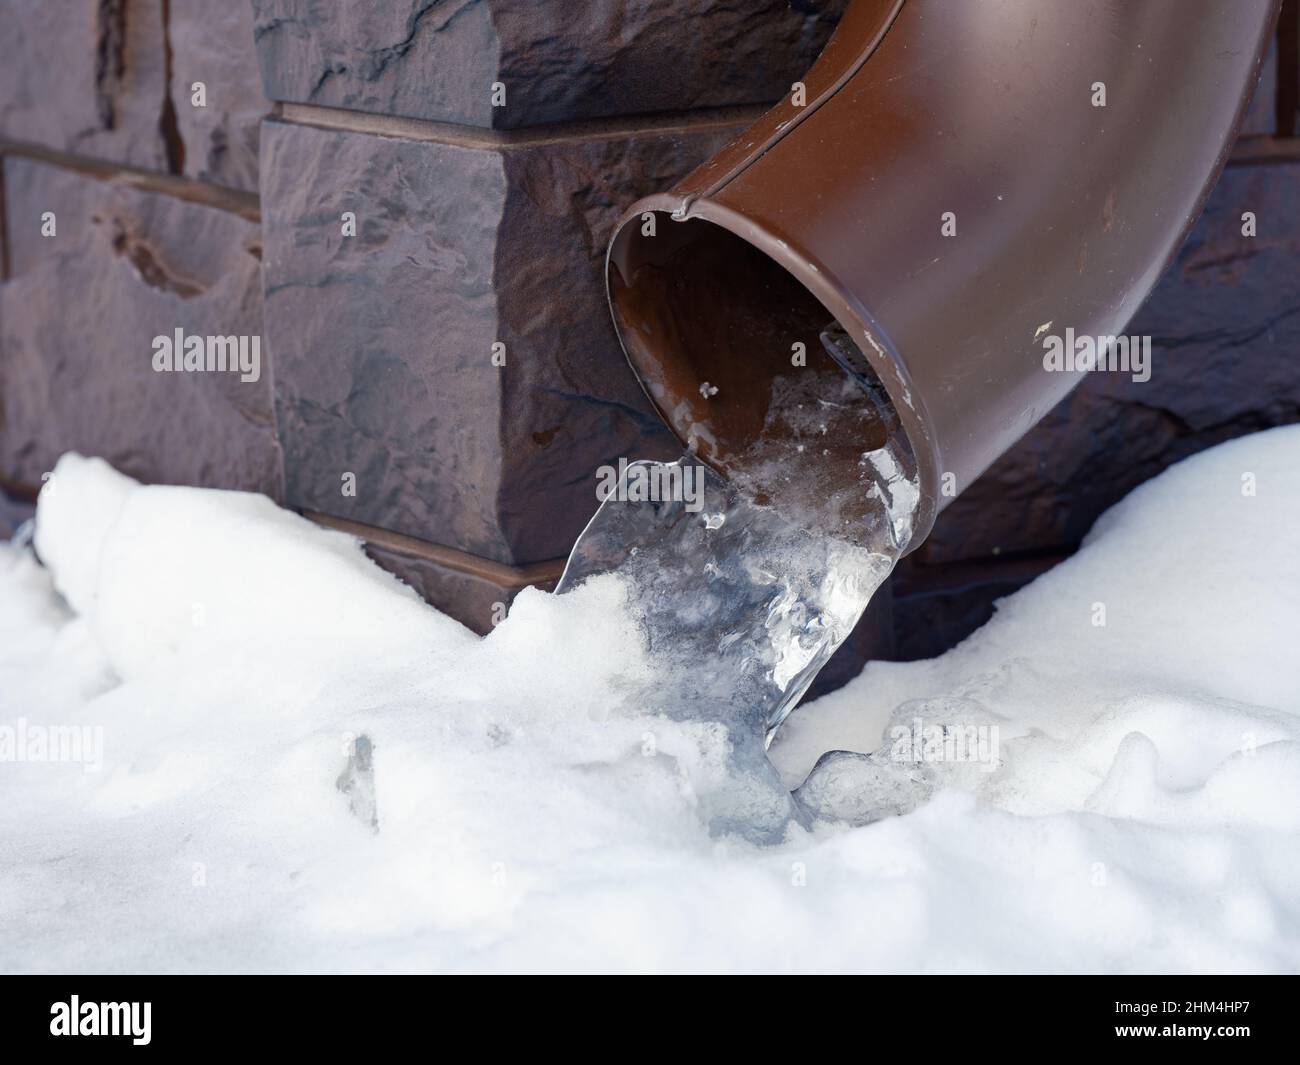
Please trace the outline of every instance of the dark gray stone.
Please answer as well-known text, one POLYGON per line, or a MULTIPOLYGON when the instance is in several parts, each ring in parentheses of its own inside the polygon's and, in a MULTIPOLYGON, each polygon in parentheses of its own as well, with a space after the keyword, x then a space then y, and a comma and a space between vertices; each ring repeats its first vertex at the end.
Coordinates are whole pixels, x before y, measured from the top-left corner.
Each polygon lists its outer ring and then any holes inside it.
POLYGON ((495 514, 503 455, 499 435, 499 372, 490 365, 491 344, 496 340, 495 245, 505 195, 503 165, 495 153, 267 122, 262 133, 262 177, 267 343, 276 364, 276 395, 290 504, 509 561, 495 514), (340 217, 344 211, 356 212, 357 236, 342 237, 340 217), (356 496, 345 495, 344 475, 355 474, 356 496))
POLYGON ((253 40, 253 12, 248 0, 226 0, 222 4, 204 0, 170 0, 170 39, 172 51, 172 90, 177 123, 184 147, 184 174, 198 180, 245 191, 258 191, 258 145, 260 121, 271 108, 262 92, 257 55, 253 40), (206 107, 193 107, 193 83, 203 82, 206 89, 206 107))
POLYGON ((1152 376, 1146 384, 1117 373, 1094 373, 941 515, 929 540, 918 552, 918 560, 934 563, 1012 553, 1072 550, 1102 512, 1139 484, 1186 456, 1239 435, 1300 420, 1300 273, 1300 164, 1229 167, 1214 191, 1205 212, 1183 249, 1126 332, 1153 336, 1152 376), (1243 211, 1257 214, 1258 236, 1249 239, 1241 234, 1243 211))
POLYGON ((604 276, 605 251, 622 210, 642 194, 671 187, 682 174, 714 152, 728 137, 715 131, 686 137, 663 136, 557 143, 504 153, 507 195, 496 263, 498 336, 506 345, 508 365, 500 377, 501 431, 507 476, 496 501, 500 528, 521 562, 564 556, 598 505, 594 469, 622 458, 675 460, 684 450, 650 406, 629 368, 610 318, 604 276))
POLYGON ((144 481, 254 490, 280 497, 280 454, 275 432, 269 359, 263 345, 261 380, 247 384, 231 373, 155 373, 152 367, 152 338, 182 328, 187 335, 261 335, 260 237, 258 227, 233 213, 113 184, 12 156, 4 164, 11 278, 0 287, 0 477, 36 486, 65 450, 101 456, 126 473, 144 481), (57 235, 41 237, 41 214, 56 212, 57 235))
POLYGON ((779 98, 816 59, 847 0, 492 0, 390 0, 341 4, 318 0, 253 0, 256 35, 266 94, 273 99, 497 128, 516 128, 541 123, 770 101, 779 98), (506 107, 492 107, 492 85, 506 85, 506 107))
POLYGON ((162 0, 0 0, 0 136, 78 154, 165 172, 169 166, 169 145, 162 121, 167 92, 162 0))
POLYGON ((618 458, 675 456, 677 447, 647 403, 625 363, 604 302, 604 245, 621 207, 651 189, 667 187, 737 132, 734 126, 702 126, 692 132, 473 147, 267 122, 262 135, 267 332, 276 367, 277 405, 290 503, 516 565, 563 557, 597 505, 595 467, 618 458), (357 212, 357 236, 342 237, 340 217, 345 210, 357 212), (505 367, 492 364, 492 346, 505 343, 505 367), (356 496, 343 494, 346 473, 356 475, 356 496))
POLYGON ((1029 583, 1063 560, 1063 556, 1037 556, 1019 559, 995 557, 972 562, 924 565, 914 555, 903 559, 890 581, 894 589, 893 618, 895 640, 892 653, 872 656, 901 661, 934 658, 955 646, 982 626, 993 616, 996 602, 1029 583))

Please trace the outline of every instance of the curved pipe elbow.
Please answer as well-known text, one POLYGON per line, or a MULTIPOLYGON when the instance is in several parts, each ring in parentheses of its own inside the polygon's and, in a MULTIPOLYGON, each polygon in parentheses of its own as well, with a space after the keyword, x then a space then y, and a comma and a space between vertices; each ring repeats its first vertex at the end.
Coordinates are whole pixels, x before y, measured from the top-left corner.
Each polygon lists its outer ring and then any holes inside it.
POLYGON ((855 340, 891 396, 917 463, 923 501, 911 547, 924 540, 938 511, 1053 407, 1083 376, 1044 365, 1044 334, 1117 337, 1146 297, 1188 232, 1226 159, 1258 73, 1276 12, 1277 0, 1078 0, 1067 4, 1009 0, 855 0, 804 86, 672 191, 641 200, 627 212, 609 248, 608 277, 612 312, 630 362, 664 420, 706 460, 724 470, 762 426, 774 379, 789 369, 795 345, 816 348, 820 332, 832 318, 855 340), (699 394, 702 379, 721 387, 713 400, 699 394))

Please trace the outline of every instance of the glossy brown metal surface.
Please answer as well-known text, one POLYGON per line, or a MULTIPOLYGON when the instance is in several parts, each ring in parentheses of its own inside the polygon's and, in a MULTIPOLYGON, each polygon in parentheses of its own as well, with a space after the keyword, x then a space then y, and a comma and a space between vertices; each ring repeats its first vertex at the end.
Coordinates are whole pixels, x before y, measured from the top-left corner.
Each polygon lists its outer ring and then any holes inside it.
POLYGON ((1230 148, 1276 15, 1272 0, 857 0, 807 82, 808 105, 797 110, 788 100, 673 191, 634 204, 610 246, 610 302, 630 362, 668 424, 722 470, 761 426, 773 377, 789 370, 792 344, 809 343, 832 317, 854 338, 881 377, 905 427, 920 470, 924 500, 913 548, 925 537, 938 510, 1061 399, 1082 376, 1043 368, 1043 335, 1117 336, 1147 295, 1196 218, 1230 148), (702 379, 722 386, 713 401, 698 394, 702 379), (941 233, 945 212, 955 215, 956 235, 941 233), (1093 106, 1097 82, 1105 85, 1105 107, 1093 106), (655 217, 654 236, 644 234, 647 212, 655 217))

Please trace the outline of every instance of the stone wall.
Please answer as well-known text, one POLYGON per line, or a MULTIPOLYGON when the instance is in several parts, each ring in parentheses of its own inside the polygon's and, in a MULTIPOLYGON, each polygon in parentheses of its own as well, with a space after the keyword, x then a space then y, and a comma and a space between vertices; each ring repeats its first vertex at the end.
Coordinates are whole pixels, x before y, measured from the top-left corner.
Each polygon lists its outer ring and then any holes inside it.
MULTIPOLYGON (((0 224, 0 481, 5 532, 62 450, 101 455, 141 480, 256 490, 366 539, 371 555, 453 616, 484 632, 522 586, 550 586, 595 504, 594 467, 621 457, 674 457, 675 448, 625 366, 605 308, 602 260, 612 221, 636 196, 670 186, 787 91, 824 45, 846 0, 287 0, 0 0, 0 224), (179 328, 186 335, 258 335, 263 359, 259 378, 153 373, 150 342, 179 328)), ((853 642, 852 655, 929 655, 948 647, 989 616, 993 601, 1075 549, 1098 512, 1173 461, 1239 433, 1296 420, 1300 397, 1300 152, 1294 138, 1297 96, 1294 0, 1230 164, 1196 231, 1131 329, 1155 337, 1154 381, 1138 387, 1110 375, 1091 378, 943 514, 929 543, 906 561, 853 642), (1240 236, 1239 214, 1249 208, 1260 218, 1257 238, 1240 236)), ((845 676, 848 654, 827 675, 845 676)))
POLYGON ((5 269, 0 291, 0 480, 13 500, 30 496, 64 449, 99 455, 142 480, 256 490, 365 538, 372 555, 453 616, 483 632, 522 586, 554 584, 570 546, 595 509, 594 467, 622 456, 675 456, 675 448, 626 367, 605 306, 602 257, 611 226, 627 202, 677 182, 790 88, 822 48, 847 0, 391 0, 324 4, 309 0, 0 0, 0 152, 3 156, 5 269), (255 383, 230 375, 153 373, 150 341, 179 329, 187 336, 258 334, 265 365, 255 383))

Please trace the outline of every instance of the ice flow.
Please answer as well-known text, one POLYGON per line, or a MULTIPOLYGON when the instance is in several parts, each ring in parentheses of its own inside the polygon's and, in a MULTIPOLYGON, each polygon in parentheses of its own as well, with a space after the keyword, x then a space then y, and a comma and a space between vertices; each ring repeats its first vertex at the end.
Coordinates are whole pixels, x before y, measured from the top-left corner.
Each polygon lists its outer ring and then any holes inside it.
MULTIPOLYGON (((727 478, 700 463, 705 499, 645 498, 629 486, 683 484, 688 477, 655 475, 698 463, 690 453, 674 464, 636 463, 628 467, 576 544, 557 590, 562 595, 596 575, 613 574, 626 586, 627 608, 641 626, 656 671, 654 679, 636 699, 644 708, 678 720, 722 721, 729 729, 736 775, 771 774, 763 751, 814 678, 849 634, 906 546, 918 498, 913 461, 889 402, 873 379, 832 367, 802 368, 776 381, 763 430, 727 478), (857 447, 884 440, 859 452, 856 480, 828 482, 829 448, 857 447)), ((852 342, 828 330, 822 339, 827 348, 852 342)), ((797 816, 793 801, 775 816, 797 816)), ((731 827, 724 812, 714 829, 731 827)))

